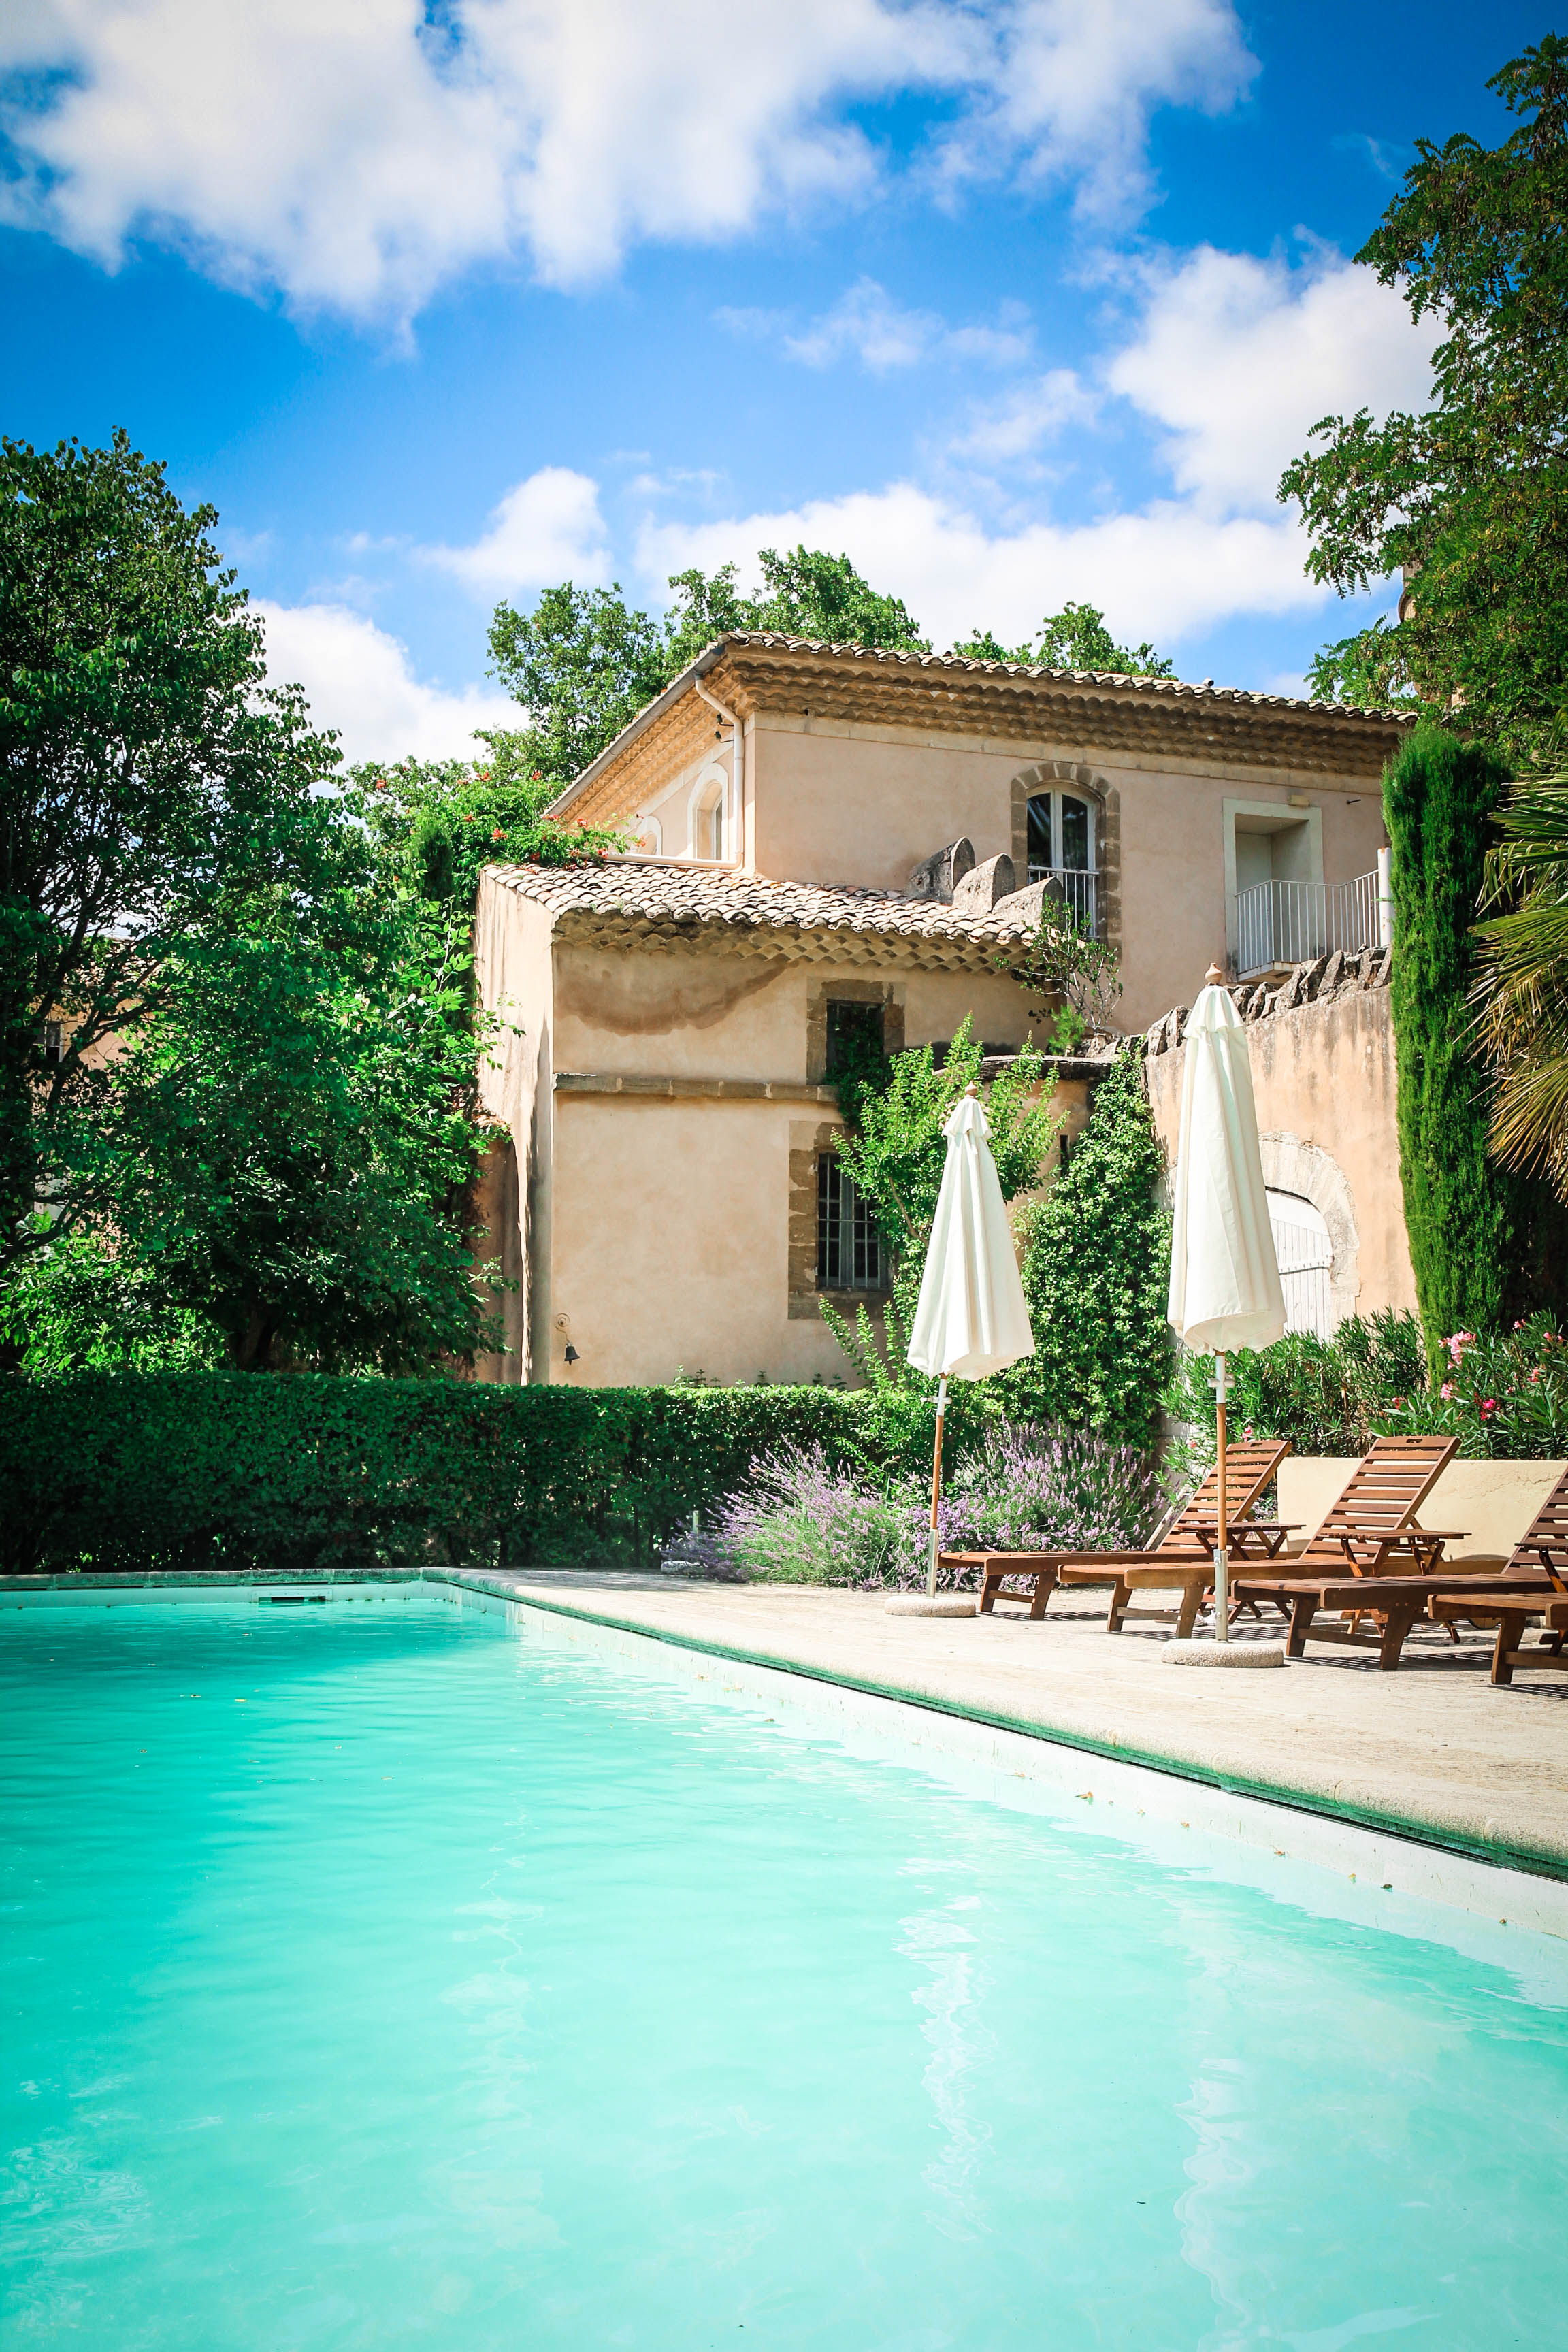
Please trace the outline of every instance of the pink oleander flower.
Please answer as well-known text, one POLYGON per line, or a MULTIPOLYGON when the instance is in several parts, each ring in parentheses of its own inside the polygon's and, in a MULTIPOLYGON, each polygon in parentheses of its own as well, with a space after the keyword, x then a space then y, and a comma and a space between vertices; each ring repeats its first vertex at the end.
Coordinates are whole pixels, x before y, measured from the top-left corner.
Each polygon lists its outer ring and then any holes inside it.
POLYGON ((1531 1370, 1530 1377, 1532 1383, 1539 1382, 1542 1377, 1542 1369, 1540 1365, 1531 1370))
POLYGON ((1482 1418, 1489 1418, 1499 1410, 1497 1399, 1488 1399, 1481 1402, 1479 1408, 1482 1418))
POLYGON ((1445 1401, 1450 1400, 1455 1392, 1454 1382, 1447 1381, 1441 1385, 1439 1391, 1440 1398, 1445 1401))

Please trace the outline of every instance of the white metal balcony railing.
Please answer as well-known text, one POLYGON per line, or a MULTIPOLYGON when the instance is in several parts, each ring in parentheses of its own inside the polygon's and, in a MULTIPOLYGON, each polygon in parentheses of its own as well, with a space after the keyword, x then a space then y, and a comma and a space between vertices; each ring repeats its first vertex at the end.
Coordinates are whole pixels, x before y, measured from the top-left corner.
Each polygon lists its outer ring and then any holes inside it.
POLYGON ((1028 884, 1045 881, 1059 883, 1067 908, 1082 929, 1093 936, 1097 930, 1097 873, 1031 863, 1026 869, 1028 884))
POLYGON ((1387 910, 1380 902, 1379 876, 1374 870, 1341 885, 1277 879, 1258 884, 1237 894, 1238 973, 1243 980, 1274 967, 1305 962, 1338 949, 1351 954, 1386 944, 1387 910))

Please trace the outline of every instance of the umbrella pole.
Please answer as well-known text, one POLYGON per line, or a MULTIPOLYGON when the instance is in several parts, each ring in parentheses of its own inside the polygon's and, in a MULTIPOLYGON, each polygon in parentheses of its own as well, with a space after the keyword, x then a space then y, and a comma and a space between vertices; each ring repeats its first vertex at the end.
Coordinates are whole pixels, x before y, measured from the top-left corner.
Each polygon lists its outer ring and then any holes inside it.
POLYGON ((1226 1360, 1224 1352, 1218 1352, 1215 1359, 1217 1503, 1217 1543, 1214 1557, 1215 1607, 1215 1639, 1223 1643, 1228 1640, 1228 1534, 1226 1481, 1226 1360))
POLYGON ((944 1374, 940 1380, 935 1433, 927 1570, 927 1596, 935 1597, 938 1547, 938 1523, 943 1429, 947 1387, 947 1380, 944 1374))

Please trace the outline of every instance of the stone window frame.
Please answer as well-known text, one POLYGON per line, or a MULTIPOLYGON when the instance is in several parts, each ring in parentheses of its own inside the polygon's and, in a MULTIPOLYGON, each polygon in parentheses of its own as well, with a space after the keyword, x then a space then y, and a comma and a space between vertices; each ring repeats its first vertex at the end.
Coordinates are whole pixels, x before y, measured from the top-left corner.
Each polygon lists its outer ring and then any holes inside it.
POLYGON ((1011 789, 1011 838, 1015 872, 1027 873, 1027 805, 1031 797, 1047 791, 1071 791, 1089 802, 1095 813, 1098 937, 1120 952, 1121 935, 1120 790, 1080 762, 1058 759, 1037 761, 1013 776, 1011 789))
POLYGON ((817 1281, 818 1167, 823 1155, 834 1151, 835 1139, 843 1132, 842 1122, 836 1119, 818 1122, 791 1121, 789 1130, 789 1174, 787 1264, 787 1319, 820 1321, 820 1305, 825 1299, 851 1320, 863 1305, 873 1318, 881 1318, 889 1297, 889 1289, 820 1289, 817 1281))
POLYGON ((881 1006, 884 1015, 884 1051, 890 1056, 905 1048, 905 985, 900 982, 846 979, 814 982, 808 986, 806 1007, 806 1083, 827 1084, 827 1007, 830 1002, 881 1006))

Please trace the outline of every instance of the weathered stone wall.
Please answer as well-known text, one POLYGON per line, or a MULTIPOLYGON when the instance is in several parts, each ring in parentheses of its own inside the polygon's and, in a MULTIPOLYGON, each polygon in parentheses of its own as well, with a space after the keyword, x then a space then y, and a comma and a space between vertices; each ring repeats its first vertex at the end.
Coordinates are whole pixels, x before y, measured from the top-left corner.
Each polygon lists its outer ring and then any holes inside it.
MULTIPOLYGON (((1337 953, 1295 968, 1281 985, 1237 986, 1231 992, 1247 1028, 1266 1181, 1270 1187, 1310 1200, 1324 1215, 1331 1244, 1331 1301, 1335 1321, 1384 1308, 1415 1309, 1415 1295, 1404 1215, 1395 1116, 1395 1054, 1388 991, 1390 954, 1369 951, 1352 959, 1337 953)), ((1150 1026, 1146 1076, 1157 1129, 1173 1162, 1179 1131, 1187 1007, 1177 1007, 1150 1026)))

